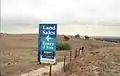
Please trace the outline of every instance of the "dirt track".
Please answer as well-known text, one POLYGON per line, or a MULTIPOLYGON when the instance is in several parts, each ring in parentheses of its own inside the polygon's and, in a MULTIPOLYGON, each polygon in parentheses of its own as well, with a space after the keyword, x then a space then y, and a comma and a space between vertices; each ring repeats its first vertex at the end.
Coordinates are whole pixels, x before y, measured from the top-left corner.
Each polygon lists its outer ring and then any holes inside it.
MULTIPOLYGON (((28 73, 23 74, 20 76, 46 76, 47 75, 48 76, 49 72, 50 66, 46 66, 43 68, 41 68, 37 70, 34 70, 28 73)), ((60 70, 63 66, 63 62, 61 62, 57 63, 57 64, 52 66, 52 73, 60 70)))

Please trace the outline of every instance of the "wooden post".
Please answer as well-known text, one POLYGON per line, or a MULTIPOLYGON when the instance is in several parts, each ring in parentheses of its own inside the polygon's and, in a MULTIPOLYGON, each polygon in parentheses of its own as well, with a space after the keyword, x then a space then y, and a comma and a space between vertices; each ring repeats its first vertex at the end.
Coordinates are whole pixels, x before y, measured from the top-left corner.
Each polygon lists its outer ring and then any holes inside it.
POLYGON ((66 56, 64 56, 64 73, 65 71, 65 66, 66 56))
POLYGON ((78 52, 76 48, 76 58, 77 56, 77 52, 78 52))
POLYGON ((82 53, 84 57, 84 47, 82 47, 82 53))
POLYGON ((72 59, 72 51, 70 51, 70 62, 72 59))
POLYGON ((50 63, 50 69, 49 76, 53 76, 51 75, 52 69, 52 65, 50 63))
POLYGON ((81 48, 79 48, 79 56, 80 54, 81 48))
POLYGON ((74 58, 76 58, 76 49, 75 52, 74 58))
POLYGON ((75 59, 77 56, 77 49, 76 47, 75 54, 75 59))

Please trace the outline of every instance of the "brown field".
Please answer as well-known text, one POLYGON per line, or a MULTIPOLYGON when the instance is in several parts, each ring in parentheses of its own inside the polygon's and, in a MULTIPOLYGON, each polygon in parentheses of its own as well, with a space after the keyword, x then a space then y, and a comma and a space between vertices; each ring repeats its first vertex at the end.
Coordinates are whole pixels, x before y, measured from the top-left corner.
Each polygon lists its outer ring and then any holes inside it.
MULTIPOLYGON (((0 71, 2 76, 18 76, 23 73, 29 72, 29 71, 37 69, 45 66, 46 65, 48 64, 38 64, 37 60, 38 44, 38 37, 37 35, 33 35, 29 34, 31 35, 1 35, 0 38, 0 65, 1 63, 0 69, 1 67, 0 71)), ((69 51, 57 51, 57 62, 61 61, 63 60, 63 56, 65 55, 69 55, 69 51)))
POLYGON ((111 47, 103 48, 95 50, 93 51, 95 52, 89 53, 87 54, 83 57, 78 56, 77 58, 70 62, 66 65, 66 72, 63 72, 63 68, 62 70, 57 72, 52 75, 55 76, 120 76, 120 46, 118 47, 111 47))
MULTIPOLYGON (((38 43, 38 36, 35 34, 28 34, 26 35, 1 35, 0 38, 0 65, 1 63, 0 69, 1 67, 0 71, 2 76, 19 76, 20 74, 28 72, 45 66, 47 64, 41 64, 39 65, 37 61, 37 53, 38 47, 37 49, 38 43)), ((74 37, 70 37, 70 40, 68 41, 64 41, 63 36, 59 36, 57 39, 58 42, 64 42, 69 43, 72 47, 73 54, 75 49, 76 48, 80 48, 78 47, 84 46, 85 47, 84 52, 85 50, 85 55, 81 61, 81 57, 76 58, 75 60, 71 62, 71 73, 70 72, 69 68, 66 74, 61 71, 55 74, 55 76, 59 76, 59 73, 61 73, 64 75, 62 76, 70 76, 68 75, 72 74, 76 74, 72 76, 88 76, 87 74, 85 75, 86 70, 83 70, 83 72, 81 72, 80 67, 78 67, 81 63, 81 67, 84 63, 85 68, 92 66, 94 66, 94 64, 97 64, 97 60, 103 56, 103 57, 108 55, 108 56, 110 59, 106 60, 108 59, 103 60, 105 61, 105 65, 111 64, 109 63, 112 58, 113 58, 113 54, 115 54, 116 58, 112 59, 114 60, 115 59, 119 62, 115 64, 120 64, 119 60, 120 60, 119 55, 120 57, 120 44, 107 42, 92 40, 75 39, 74 37), (96 51, 100 53, 98 53, 96 54, 96 51), (95 55, 93 55, 94 53, 95 55), (116 59, 117 57, 118 59, 116 59)), ((59 51, 58 49, 57 54, 57 62, 58 62, 63 60, 63 56, 65 55, 69 56, 69 51, 59 51)), ((115 66, 115 69, 118 69, 118 72, 120 72, 119 67, 120 69, 120 65, 119 66, 115 66)), ((103 69, 102 66, 100 66, 100 69, 103 69)), ((109 75, 108 73, 108 76, 112 76, 114 75, 109 75)), ((111 68, 106 66, 108 69, 111 68)), ((88 75, 91 76, 96 76, 94 75, 88 75)), ((117 74, 113 76, 118 76, 117 74)), ((106 69, 105 69, 106 71, 108 70, 106 69)), ((90 74, 92 74, 91 72, 90 74)), ((101 76, 103 76, 102 74, 101 76)), ((88 72, 89 74, 89 71, 88 72)))

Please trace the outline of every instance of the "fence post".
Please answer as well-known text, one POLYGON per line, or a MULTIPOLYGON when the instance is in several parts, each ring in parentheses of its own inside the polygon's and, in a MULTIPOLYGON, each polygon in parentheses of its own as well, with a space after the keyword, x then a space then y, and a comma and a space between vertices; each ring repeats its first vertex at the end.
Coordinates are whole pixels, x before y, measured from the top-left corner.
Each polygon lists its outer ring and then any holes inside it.
POLYGON ((79 56, 80 54, 81 48, 79 48, 79 56))
POLYGON ((77 49, 76 47, 75 54, 75 59, 77 56, 77 49))
POLYGON ((72 51, 70 51, 70 62, 72 59, 72 51))
POLYGON ((64 56, 64 73, 65 71, 65 66, 66 56, 64 56))
POLYGON ((51 75, 52 69, 52 64, 50 64, 50 69, 49 76, 53 76, 51 75))
POLYGON ((82 47, 82 53, 84 57, 84 47, 82 47))
POLYGON ((78 50, 76 48, 76 56, 77 58, 77 54, 78 50))

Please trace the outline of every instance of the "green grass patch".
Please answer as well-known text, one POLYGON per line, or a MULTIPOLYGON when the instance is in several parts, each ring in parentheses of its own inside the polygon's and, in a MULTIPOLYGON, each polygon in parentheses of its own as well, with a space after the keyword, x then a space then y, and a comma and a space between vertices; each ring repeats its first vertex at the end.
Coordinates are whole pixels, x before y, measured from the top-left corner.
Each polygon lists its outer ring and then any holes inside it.
POLYGON ((71 50, 72 49, 71 45, 67 43, 64 43, 60 42, 62 43, 57 43, 56 49, 59 50, 71 50))

